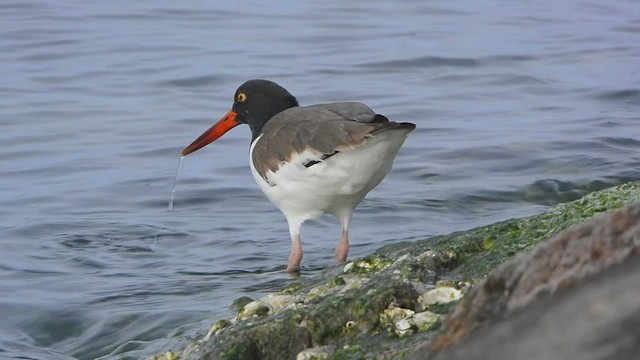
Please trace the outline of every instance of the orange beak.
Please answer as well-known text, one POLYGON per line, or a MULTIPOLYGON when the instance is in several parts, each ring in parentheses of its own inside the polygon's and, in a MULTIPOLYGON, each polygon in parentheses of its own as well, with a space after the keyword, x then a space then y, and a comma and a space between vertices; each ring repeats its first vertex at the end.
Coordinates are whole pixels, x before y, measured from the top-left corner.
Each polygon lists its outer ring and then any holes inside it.
POLYGON ((227 114, 201 135, 189 145, 181 151, 181 156, 185 156, 198 150, 214 141, 239 124, 236 120, 237 114, 231 109, 227 114))

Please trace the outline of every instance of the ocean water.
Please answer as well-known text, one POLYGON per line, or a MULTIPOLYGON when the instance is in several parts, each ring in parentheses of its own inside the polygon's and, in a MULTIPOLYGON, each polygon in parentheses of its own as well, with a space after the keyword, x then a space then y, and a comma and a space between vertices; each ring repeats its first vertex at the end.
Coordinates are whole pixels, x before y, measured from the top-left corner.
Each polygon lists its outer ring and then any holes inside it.
MULTIPOLYGON (((173 211, 167 209, 180 150, 229 110, 236 87, 249 78, 267 78, 282 84, 304 104, 360 100, 391 119, 419 125, 397 157, 393 171, 359 206, 351 223, 352 258, 370 253, 382 245, 396 241, 414 240, 537 213, 556 203, 573 200, 591 191, 640 178, 640 4, 636 1, 429 1, 221 2, 125 1, 97 2, 26 0, 0 3, 0 327, 0 359, 108 359, 144 357, 172 346, 181 337, 201 331, 218 318, 231 316, 227 307, 238 296, 258 297, 293 281, 284 271, 290 245, 286 220, 255 186, 248 167, 249 128, 238 127, 204 150, 183 159, 173 211)), ((308 277, 333 264, 333 250, 341 232, 337 220, 327 217, 304 224, 302 238, 305 255, 301 277, 308 277)))

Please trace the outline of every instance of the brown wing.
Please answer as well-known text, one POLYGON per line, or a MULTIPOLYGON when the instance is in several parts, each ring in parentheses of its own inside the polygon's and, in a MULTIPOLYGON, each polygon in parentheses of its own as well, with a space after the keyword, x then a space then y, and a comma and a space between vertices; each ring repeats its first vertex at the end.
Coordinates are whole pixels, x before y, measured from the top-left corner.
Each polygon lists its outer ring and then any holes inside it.
POLYGON ((349 103, 336 103, 290 108, 276 115, 266 123, 262 131, 262 135, 254 147, 252 155, 253 164, 260 175, 264 178, 267 171, 277 171, 281 164, 289 160, 295 155, 311 149, 317 152, 318 158, 309 160, 311 165, 323 160, 339 152, 346 151, 365 143, 367 138, 378 132, 407 124, 391 122, 385 117, 376 113, 364 104, 351 102, 349 103))

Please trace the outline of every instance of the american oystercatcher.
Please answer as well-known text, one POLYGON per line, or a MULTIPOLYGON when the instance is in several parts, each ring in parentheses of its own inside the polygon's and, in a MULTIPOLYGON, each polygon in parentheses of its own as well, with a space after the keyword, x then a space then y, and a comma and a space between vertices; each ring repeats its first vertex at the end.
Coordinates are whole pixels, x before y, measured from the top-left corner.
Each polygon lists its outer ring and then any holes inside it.
POLYGON ((338 218, 342 227, 342 236, 335 250, 337 263, 345 262, 349 251, 348 231, 352 213, 368 192, 380 183, 390 170, 394 159, 409 133, 415 129, 416 124, 390 121, 384 116, 376 113, 366 105, 355 102, 330 103, 307 106, 299 106, 297 99, 281 86, 269 80, 250 80, 241 85, 235 93, 233 106, 227 114, 182 151, 180 155, 185 156, 211 143, 238 124, 248 124, 252 133, 250 149, 250 163, 251 171, 259 187, 272 202, 281 210, 288 222, 292 246, 286 271, 293 271, 299 269, 303 254, 300 238, 300 229, 304 221, 326 214, 332 214, 338 218))

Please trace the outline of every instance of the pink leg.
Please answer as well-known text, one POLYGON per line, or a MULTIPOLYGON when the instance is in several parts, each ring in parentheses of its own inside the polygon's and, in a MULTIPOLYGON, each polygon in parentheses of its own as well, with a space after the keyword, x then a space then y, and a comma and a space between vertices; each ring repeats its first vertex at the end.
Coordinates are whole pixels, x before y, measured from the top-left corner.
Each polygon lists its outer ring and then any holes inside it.
POLYGON ((335 253, 337 264, 341 264, 345 262, 347 258, 349 249, 348 233, 348 229, 343 229, 341 238, 337 246, 336 245, 335 253))
POLYGON ((288 262, 287 272, 292 272, 298 270, 300 267, 301 261, 303 257, 303 253, 302 249, 299 235, 292 236, 292 246, 291 251, 288 262))

